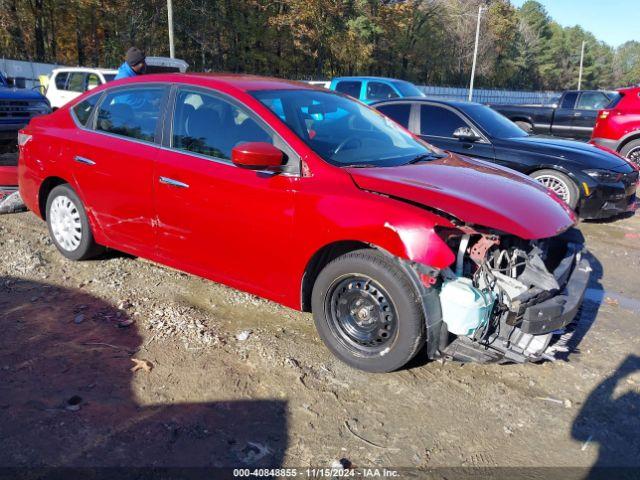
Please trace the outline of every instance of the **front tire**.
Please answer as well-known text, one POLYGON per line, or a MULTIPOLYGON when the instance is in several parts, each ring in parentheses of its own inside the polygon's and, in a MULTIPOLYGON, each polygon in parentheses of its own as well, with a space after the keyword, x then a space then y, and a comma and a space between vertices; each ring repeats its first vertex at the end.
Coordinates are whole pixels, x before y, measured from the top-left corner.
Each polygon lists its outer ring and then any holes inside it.
POLYGON ((570 177, 559 171, 548 169, 544 169, 532 173, 531 176, 533 178, 543 185, 556 193, 571 209, 575 210, 579 200, 579 191, 577 186, 570 177))
POLYGON ((634 140, 628 143, 621 149, 620 154, 632 162, 637 166, 640 167, 640 139, 634 140))
POLYGON ((95 243, 85 209, 80 199, 72 188, 67 183, 53 188, 47 198, 46 209, 46 216, 49 232, 52 240, 57 249, 68 259, 76 261, 89 259, 103 252, 104 248, 95 243))
POLYGON ((363 249, 344 254, 326 265, 319 275, 314 285, 312 295, 312 309, 317 330, 325 345, 342 361, 352 367, 370 372, 389 372, 401 368, 414 357, 424 343, 425 317, 419 297, 410 280, 394 260, 378 251, 363 249))

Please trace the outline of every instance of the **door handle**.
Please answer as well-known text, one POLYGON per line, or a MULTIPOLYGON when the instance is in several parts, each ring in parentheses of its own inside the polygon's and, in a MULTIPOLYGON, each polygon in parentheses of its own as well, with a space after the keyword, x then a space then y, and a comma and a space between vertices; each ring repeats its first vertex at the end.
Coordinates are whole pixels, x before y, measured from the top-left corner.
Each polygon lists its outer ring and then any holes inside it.
POLYGON ((96 162, 90 159, 80 156, 75 156, 75 158, 74 158, 76 162, 92 166, 96 164, 96 162))
POLYGON ((575 112, 574 115, 574 117, 580 117, 582 114, 579 112, 575 112))
POLYGON ((159 182, 168 185, 180 188, 189 188, 189 185, 185 183, 166 177, 162 176, 159 177, 159 182))

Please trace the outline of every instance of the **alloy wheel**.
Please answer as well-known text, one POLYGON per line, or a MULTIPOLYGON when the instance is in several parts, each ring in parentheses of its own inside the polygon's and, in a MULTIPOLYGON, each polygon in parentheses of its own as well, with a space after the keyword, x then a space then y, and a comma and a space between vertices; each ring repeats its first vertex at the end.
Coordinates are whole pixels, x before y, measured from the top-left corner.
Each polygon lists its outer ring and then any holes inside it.
POLYGON ((634 148, 627 153, 627 159, 634 163, 636 166, 640 167, 640 146, 634 148))
POLYGON ((562 199, 565 203, 569 203, 570 199, 570 190, 568 185, 562 180, 554 176, 550 175, 543 175, 536 177, 536 180, 543 185, 551 190, 562 199))

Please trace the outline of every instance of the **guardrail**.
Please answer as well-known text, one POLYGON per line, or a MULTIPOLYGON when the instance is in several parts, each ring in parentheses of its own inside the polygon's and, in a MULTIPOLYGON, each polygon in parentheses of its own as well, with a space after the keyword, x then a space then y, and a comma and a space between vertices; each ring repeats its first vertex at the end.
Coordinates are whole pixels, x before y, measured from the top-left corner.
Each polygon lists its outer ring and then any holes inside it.
MULTIPOLYGON (((530 91, 508 90, 486 89, 474 89, 473 94, 473 101, 480 103, 505 104, 550 104, 559 98, 562 92, 546 91, 530 91)), ((445 100, 467 101, 469 92, 467 88, 444 87, 432 86, 418 86, 425 94, 428 97, 445 100)))

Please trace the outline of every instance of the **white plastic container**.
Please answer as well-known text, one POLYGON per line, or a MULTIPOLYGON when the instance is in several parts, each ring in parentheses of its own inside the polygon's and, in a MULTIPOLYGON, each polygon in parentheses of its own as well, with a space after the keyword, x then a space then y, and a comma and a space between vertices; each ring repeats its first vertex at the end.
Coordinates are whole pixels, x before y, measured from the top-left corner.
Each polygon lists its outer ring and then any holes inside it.
POLYGON ((481 290, 473 286, 472 279, 461 277, 455 280, 445 281, 441 289, 440 297, 443 319, 447 325, 449 332, 458 335, 471 336, 480 327, 487 323, 495 301, 495 294, 489 290, 481 290))

